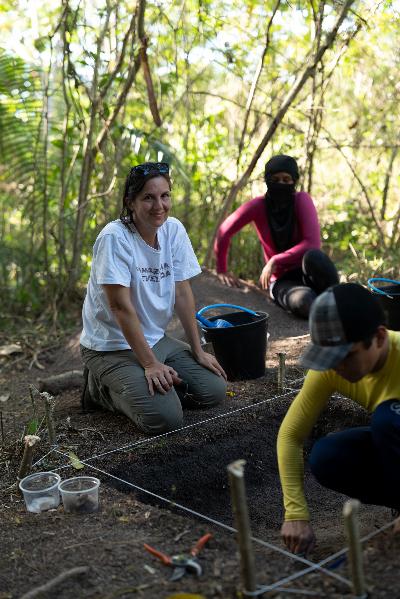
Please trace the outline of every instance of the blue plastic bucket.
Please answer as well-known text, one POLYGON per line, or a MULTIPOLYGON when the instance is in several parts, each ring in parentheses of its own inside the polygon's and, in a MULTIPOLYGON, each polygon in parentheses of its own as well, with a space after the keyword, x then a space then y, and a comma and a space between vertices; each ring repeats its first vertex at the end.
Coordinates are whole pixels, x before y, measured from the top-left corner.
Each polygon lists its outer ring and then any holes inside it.
POLYGON ((368 286, 372 293, 377 296, 385 315, 387 327, 391 330, 400 330, 400 281, 383 278, 370 278, 368 281, 368 286), (385 285, 381 286, 383 282, 385 285))
MULTIPOLYGON (((210 328, 202 325, 202 331, 207 342, 211 342, 217 359, 226 372, 229 381, 254 379, 264 376, 267 345, 268 319, 269 315, 263 312, 255 312, 244 307, 227 304, 214 304, 201 309, 197 314, 201 316, 208 310, 216 308, 233 308, 239 311, 224 313, 222 318, 233 326, 222 328, 210 328)), ((221 318, 222 315, 211 317, 207 320, 214 321, 221 318)))

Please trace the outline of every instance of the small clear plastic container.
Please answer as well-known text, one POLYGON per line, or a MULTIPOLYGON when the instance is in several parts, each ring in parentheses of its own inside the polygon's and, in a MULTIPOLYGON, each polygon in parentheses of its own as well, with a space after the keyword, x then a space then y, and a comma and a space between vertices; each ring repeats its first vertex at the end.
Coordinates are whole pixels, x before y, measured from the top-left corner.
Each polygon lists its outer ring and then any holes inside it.
POLYGON ((64 480, 59 485, 59 487, 65 512, 84 513, 90 513, 98 510, 98 494, 100 482, 98 478, 87 476, 81 476, 64 480))
POLYGON ((19 486, 23 494, 27 510, 30 512, 37 513, 51 509, 57 508, 60 502, 60 495, 58 487, 61 479, 57 473, 51 472, 38 472, 29 475, 20 481, 19 486))

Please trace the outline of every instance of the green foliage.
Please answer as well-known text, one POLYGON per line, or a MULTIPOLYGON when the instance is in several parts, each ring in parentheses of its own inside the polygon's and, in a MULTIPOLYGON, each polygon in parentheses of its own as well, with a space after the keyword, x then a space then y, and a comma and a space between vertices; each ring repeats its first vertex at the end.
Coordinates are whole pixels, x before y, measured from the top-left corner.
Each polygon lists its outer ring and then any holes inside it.
MULTIPOLYGON (((56 5, 46 0, 37 7, 37 28, 14 1, 2 2, 2 11, 10 11, 10 22, 5 29, 6 51, 0 49, 0 199, 2 207, 0 225, 1 298, 3 310, 32 317, 67 301, 74 289, 82 290, 89 274, 92 245, 101 227, 119 215, 124 179, 131 165, 146 160, 166 160, 172 164, 174 214, 185 223, 201 262, 210 246, 213 230, 233 183, 243 174, 288 92, 316 48, 316 18, 319 6, 314 2, 281 3, 269 32, 269 44, 254 94, 249 98, 266 41, 267 26, 276 2, 209 0, 188 0, 184 7, 172 2, 146 5, 145 29, 148 40, 148 58, 162 125, 154 126, 142 69, 137 72, 116 119, 112 118, 140 44, 134 33, 127 41, 125 56, 120 56, 132 14, 130 4, 124 0, 115 4, 105 1, 96 4, 96 10, 83 3, 56 5), (104 128, 107 132, 100 148, 96 143, 104 128), (16 21, 25 45, 19 43, 16 21), (249 101, 247 128, 242 136, 249 101), (105 29, 107 10, 111 16, 105 29)), ((351 276, 362 262, 382 273, 398 273, 399 168, 397 155, 399 122, 398 45, 400 24, 390 1, 372 6, 357 1, 341 28, 339 38, 291 107, 232 208, 265 191, 261 167, 270 154, 284 152, 297 156, 306 181, 312 174, 311 192, 322 220, 324 244, 339 261, 344 274, 351 276), (354 40, 348 41, 358 22, 362 24, 354 40)), ((254 231, 249 226, 235 236, 230 249, 230 269, 243 277, 257 279, 263 265, 262 251, 254 231)), ((325 4, 322 32, 329 31, 341 5, 330 2, 325 4)))
POLYGON ((39 422, 37 418, 32 418, 28 423, 26 427, 26 431, 25 434, 28 435, 36 435, 39 429, 39 422))

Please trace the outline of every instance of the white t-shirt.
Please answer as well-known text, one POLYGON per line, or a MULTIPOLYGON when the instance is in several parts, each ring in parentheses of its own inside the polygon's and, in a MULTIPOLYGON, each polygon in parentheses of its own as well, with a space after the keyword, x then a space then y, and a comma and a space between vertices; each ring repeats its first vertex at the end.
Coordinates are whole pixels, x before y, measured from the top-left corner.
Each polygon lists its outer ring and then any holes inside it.
POLYGON ((145 338, 151 348, 165 335, 165 330, 172 316, 175 302, 175 282, 189 279, 202 272, 185 229, 181 222, 170 216, 157 232, 158 250, 147 244, 133 226, 129 229, 119 220, 110 222, 100 233, 94 244, 92 266, 83 308, 83 329, 80 340, 83 346, 98 351, 112 351, 130 348, 111 311, 102 284, 117 284, 130 288, 132 302, 138 316, 145 338))

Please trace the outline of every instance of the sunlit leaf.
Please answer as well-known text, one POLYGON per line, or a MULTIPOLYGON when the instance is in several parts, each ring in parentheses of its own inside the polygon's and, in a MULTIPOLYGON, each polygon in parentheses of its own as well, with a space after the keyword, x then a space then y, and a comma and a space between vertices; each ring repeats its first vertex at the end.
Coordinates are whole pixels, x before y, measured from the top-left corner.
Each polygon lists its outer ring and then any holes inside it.
POLYGON ((78 457, 74 452, 70 451, 69 450, 68 455, 69 459, 73 468, 77 469, 78 470, 84 468, 84 464, 82 464, 78 457))

